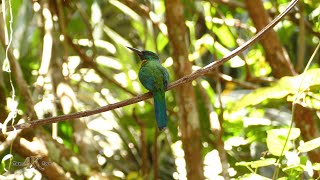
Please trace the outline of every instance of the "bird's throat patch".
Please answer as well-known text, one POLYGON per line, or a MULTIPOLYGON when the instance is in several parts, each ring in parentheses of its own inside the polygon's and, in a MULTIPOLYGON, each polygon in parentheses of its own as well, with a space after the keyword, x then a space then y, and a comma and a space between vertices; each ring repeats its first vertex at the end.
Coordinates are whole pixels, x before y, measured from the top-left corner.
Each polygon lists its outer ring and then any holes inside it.
POLYGON ((143 65, 148 61, 146 60, 142 60, 142 62, 141 66, 145 66, 143 65))

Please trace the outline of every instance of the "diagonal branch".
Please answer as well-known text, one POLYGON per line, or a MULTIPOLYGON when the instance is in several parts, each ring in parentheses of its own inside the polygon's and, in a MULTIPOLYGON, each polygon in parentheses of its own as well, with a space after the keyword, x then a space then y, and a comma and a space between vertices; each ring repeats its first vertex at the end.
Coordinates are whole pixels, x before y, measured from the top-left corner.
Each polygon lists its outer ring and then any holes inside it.
MULTIPOLYGON (((286 9, 270 23, 249 40, 245 43, 231 52, 230 54, 223 58, 217 61, 213 62, 202 68, 186 76, 185 76, 170 84, 167 90, 173 89, 179 86, 190 82, 194 80, 203 75, 207 74, 213 70, 226 62, 237 55, 242 52, 250 46, 258 41, 282 19, 296 4, 300 0, 292 0, 286 9)), ((65 115, 53 117, 42 119, 37 120, 21 124, 15 125, 14 126, 15 129, 21 129, 37 127, 45 124, 49 124, 64 121, 70 119, 80 118, 85 117, 104 112, 118 108, 136 103, 147 99, 152 97, 152 95, 149 91, 148 93, 142 94, 127 100, 108 105, 92 110, 84 111, 65 115)), ((13 126, 7 127, 7 131, 13 131, 13 126)))

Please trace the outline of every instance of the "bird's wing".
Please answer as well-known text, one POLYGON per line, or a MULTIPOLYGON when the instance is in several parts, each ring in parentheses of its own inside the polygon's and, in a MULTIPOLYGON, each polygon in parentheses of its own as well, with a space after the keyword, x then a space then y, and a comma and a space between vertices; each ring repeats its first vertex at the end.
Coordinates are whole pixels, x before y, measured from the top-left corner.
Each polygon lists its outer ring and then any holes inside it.
POLYGON ((156 91, 160 89, 159 84, 157 81, 159 74, 155 73, 156 69, 151 67, 146 66, 142 66, 144 67, 141 67, 138 76, 139 74, 139 79, 143 86, 150 91, 156 91))
POLYGON ((169 81, 169 74, 167 70, 167 69, 162 66, 161 66, 163 77, 163 82, 165 89, 167 88, 169 81))

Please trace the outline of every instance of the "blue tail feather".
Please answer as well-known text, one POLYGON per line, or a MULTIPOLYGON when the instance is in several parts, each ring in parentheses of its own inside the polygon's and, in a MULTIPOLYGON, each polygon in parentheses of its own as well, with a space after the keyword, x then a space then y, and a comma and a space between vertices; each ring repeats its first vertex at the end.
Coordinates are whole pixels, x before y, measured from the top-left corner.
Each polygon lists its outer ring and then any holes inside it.
POLYGON ((165 92, 161 91, 163 92, 159 91, 161 92, 155 92, 153 93, 154 99, 154 104, 155 114, 157 125, 159 129, 160 130, 165 129, 163 128, 167 127, 168 118, 167 117, 166 109, 165 92))

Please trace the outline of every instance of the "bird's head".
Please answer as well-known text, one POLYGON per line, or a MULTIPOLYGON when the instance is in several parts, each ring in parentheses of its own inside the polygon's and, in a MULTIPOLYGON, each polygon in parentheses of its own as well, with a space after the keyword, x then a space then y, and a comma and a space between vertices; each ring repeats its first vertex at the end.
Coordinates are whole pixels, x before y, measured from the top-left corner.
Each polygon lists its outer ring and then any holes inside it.
POLYGON ((159 58, 159 56, 155 53, 150 51, 144 50, 142 51, 138 49, 130 47, 126 47, 136 53, 140 58, 143 61, 160 61, 159 58))

